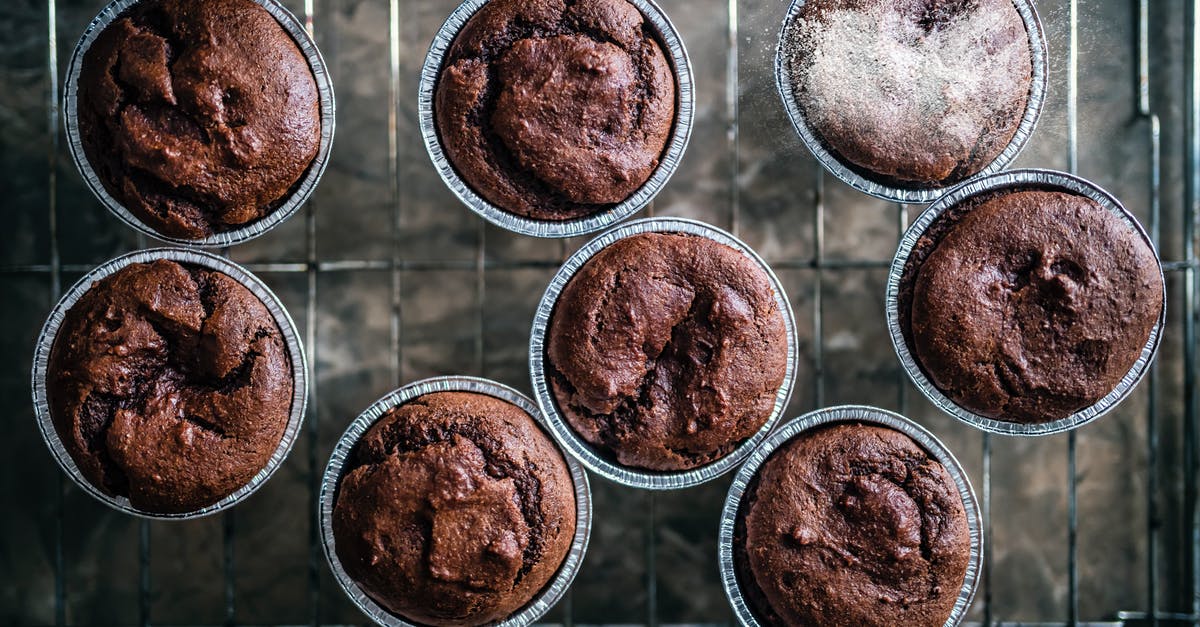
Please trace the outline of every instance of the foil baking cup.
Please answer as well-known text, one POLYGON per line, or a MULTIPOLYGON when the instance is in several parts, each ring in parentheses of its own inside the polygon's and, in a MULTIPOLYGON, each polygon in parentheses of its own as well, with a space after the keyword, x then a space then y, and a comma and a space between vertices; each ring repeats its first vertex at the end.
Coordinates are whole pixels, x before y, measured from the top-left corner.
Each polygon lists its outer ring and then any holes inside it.
MULTIPOLYGON (((775 62, 775 72, 777 88, 791 122, 803 142, 822 165, 835 176, 855 189, 877 198, 902 203, 930 203, 958 183, 937 187, 902 187, 878 181, 856 171, 827 149, 809 124, 795 96, 795 89, 787 65, 788 47, 786 34, 808 0, 793 0, 781 27, 775 62)), ((1047 45, 1042 25, 1034 3, 1030 0, 1012 0, 1024 23, 1032 56, 1032 80, 1024 114, 1013 137, 1003 151, 988 165, 972 176, 984 176, 1003 170, 1016 159, 1036 127, 1047 94, 1048 58, 1047 45)))
POLYGON ((647 181, 625 200, 610 208, 581 218, 559 221, 534 219, 513 213, 491 203, 475 192, 454 168, 444 151, 437 130, 434 112, 434 94, 446 55, 462 27, 489 0, 465 0, 449 16, 434 38, 421 71, 418 106, 419 126, 432 162, 444 182, 459 200, 484 219, 504 229, 529 236, 548 238, 565 238, 593 233, 625 219, 649 205, 675 172, 690 140, 694 117, 694 81, 689 57, 678 32, 665 13, 654 0, 629 0, 643 15, 662 45, 671 64, 676 83, 676 118, 668 144, 657 167, 647 181))
POLYGON ((923 212, 904 234, 890 268, 886 290, 886 321, 895 351, 910 379, 935 406, 961 421, 988 432, 1006 435, 1023 436, 1049 435, 1075 429, 1096 419, 1112 410, 1128 396, 1148 371, 1160 344, 1166 317, 1165 279, 1155 246, 1143 228, 1115 197, 1093 183, 1070 174, 1043 169, 1022 169, 972 179, 954 188, 923 212), (904 336, 899 314, 899 295, 905 268, 917 242, 944 212, 977 195, 997 191, 1019 191, 1025 189, 1052 190, 1087 197, 1119 218, 1140 236, 1155 254, 1164 291, 1162 312, 1137 360, 1114 389, 1095 403, 1063 419, 1039 424, 1027 424, 997 420, 977 414, 959 405, 938 389, 922 370, 904 336))
POLYGON ((953 627, 961 624, 974 598, 979 582, 984 556, 984 538, 980 507, 967 475, 953 454, 931 433, 916 423, 898 414, 877 408, 864 406, 839 406, 811 412, 784 424, 752 453, 736 475, 727 495, 719 523, 718 556, 721 581, 738 622, 745 627, 759 627, 760 623, 742 592, 735 565, 733 551, 734 534, 745 491, 758 470, 778 448, 804 432, 834 423, 858 423, 882 426, 905 434, 933 456, 949 473, 960 495, 968 521, 970 540, 970 556, 964 580, 953 609, 943 627, 953 627))
POLYGON ((85 54, 103 30, 141 0, 113 0, 92 20, 75 48, 67 67, 63 96, 63 109, 69 150, 77 168, 88 187, 107 209, 128 226, 146 235, 171 244, 208 248, 226 247, 244 243, 265 233, 294 215, 311 195, 328 165, 335 129, 335 101, 332 81, 324 60, 314 41, 301 22, 277 0, 254 0, 270 13, 293 39, 307 60, 316 82, 320 101, 321 135, 317 153, 305 174, 289 193, 283 203, 262 218, 232 230, 197 239, 179 238, 160 233, 142 221, 109 193, 90 163, 84 150, 78 122, 78 82, 85 54))
POLYGON ((529 356, 532 384, 538 404, 548 418, 555 438, 587 468, 616 483, 631 487, 655 490, 670 490, 690 487, 715 479, 740 464, 774 427, 787 406, 796 376, 797 336, 792 309, 782 284, 767 263, 749 246, 729 233, 700 221, 678 218, 645 218, 612 228, 588 243, 569 258, 553 277, 536 310, 531 333, 529 356), (549 382, 546 365, 547 332, 560 294, 578 271, 596 254, 616 241, 644 233, 676 233, 703 237, 732 248, 756 263, 769 278, 776 302, 784 320, 787 339, 787 354, 785 374, 770 415, 758 431, 726 456, 698 468, 675 472, 658 472, 622 465, 583 439, 563 416, 549 382))
MULTIPOLYGON (((543 431, 547 431, 546 420, 532 400, 512 388, 486 379, 464 376, 448 376, 425 379, 405 385, 376 401, 353 421, 337 442, 323 476, 318 507, 318 520, 325 556, 337 582, 359 610, 379 625, 390 627, 420 627, 389 612, 377 603, 346 573, 338 557, 332 523, 334 504, 344 468, 362 436, 388 411, 420 396, 441 392, 464 392, 488 395, 515 405, 534 418, 543 431)), ((501 627, 520 627, 538 620, 562 599, 577 574, 587 550, 590 536, 592 516, 591 492, 586 472, 571 456, 563 454, 573 483, 576 506, 576 528, 569 551, 553 579, 525 606, 504 620, 492 624, 501 627)))
POLYGON ((124 513, 143 518, 159 520, 186 520, 204 517, 232 507, 249 496, 266 482, 282 464, 290 452, 302 427, 307 401, 307 362, 300 338, 292 318, 274 293, 258 278, 240 266, 224 258, 206 252, 173 248, 160 248, 136 251, 117 257, 92 270, 72 286, 53 309, 41 332, 35 349, 32 373, 33 402, 39 431, 59 466, 84 491, 110 507, 124 513), (163 259, 200 267, 227 275, 246 288, 263 303, 278 327, 287 350, 293 378, 293 395, 288 421, 278 446, 266 464, 249 482, 215 503, 192 512, 178 513, 163 513, 144 511, 133 507, 127 498, 109 495, 94 485, 83 475, 62 442, 52 419, 47 390, 50 357, 60 327, 68 311, 98 282, 133 264, 149 263, 163 259))

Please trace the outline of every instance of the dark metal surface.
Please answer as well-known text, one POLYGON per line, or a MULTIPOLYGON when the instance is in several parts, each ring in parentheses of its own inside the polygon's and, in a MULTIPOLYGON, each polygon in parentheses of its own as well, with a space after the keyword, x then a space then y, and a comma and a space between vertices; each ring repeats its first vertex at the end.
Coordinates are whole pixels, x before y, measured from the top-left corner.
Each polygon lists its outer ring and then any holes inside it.
MULTIPOLYGON (((0 394, 6 430, 0 441, 0 489, 8 496, 0 532, 0 625, 345 624, 364 620, 335 585, 321 558, 314 511, 321 470, 340 432, 366 405, 399 384, 434 374, 480 374, 528 392, 528 328, 537 300, 560 262, 584 242, 535 240, 490 227, 458 203, 437 177, 420 141, 416 96, 420 65, 432 36, 456 4, 453 0, 287 0, 319 42, 338 90, 338 136, 329 168, 304 212, 258 240, 226 251, 273 287, 302 328, 312 368, 308 430, 282 469, 253 498, 219 518, 170 524, 138 521, 107 510, 64 480, 38 437, 29 400, 28 364, 36 334, 64 284, 113 256, 148 244, 109 215, 80 181, 65 151, 58 108, 60 71, 81 32, 103 4, 100 0, 8 0, 0 9, 0 157, 7 245, 0 250, 0 394)), ((1195 336, 1200 290, 1196 243, 1200 196, 1200 83, 1196 80, 1197 0, 1046 0, 1038 2, 1051 57, 1049 91, 1040 124, 1015 165, 1075 171, 1119 196, 1159 242, 1169 289, 1167 331, 1154 372, 1117 411, 1075 433, 1027 440, 984 435, 936 411, 906 381, 887 340, 882 287, 899 235, 920 209, 867 198, 824 173, 801 145, 775 92, 772 59, 786 0, 661 0, 687 44, 696 77, 696 121, 690 148, 651 213, 696 218, 730 230, 764 256, 784 282, 797 317, 802 357, 788 418, 825 405, 861 402, 900 411, 936 434, 959 457, 982 499, 987 554, 981 591, 967 617, 971 623, 1200 625, 1200 524, 1197 500, 1200 442, 1195 336)), ((652 495, 594 480, 595 526, 587 558, 571 592, 546 620, 564 623, 729 623, 732 617, 720 586, 716 560, 717 524, 727 479, 684 491, 652 495)))

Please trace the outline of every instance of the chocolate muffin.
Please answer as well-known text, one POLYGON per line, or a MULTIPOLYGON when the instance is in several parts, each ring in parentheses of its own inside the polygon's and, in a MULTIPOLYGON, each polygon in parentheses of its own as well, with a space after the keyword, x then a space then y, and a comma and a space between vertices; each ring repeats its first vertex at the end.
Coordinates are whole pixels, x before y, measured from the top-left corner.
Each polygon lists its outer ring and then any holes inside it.
POLYGON ((1136 362, 1162 312, 1164 287, 1155 254, 1139 233, 1114 214, 1085 196, 1056 191, 1027 189, 1005 191, 971 199, 943 215, 916 246, 905 273, 899 305, 914 357, 934 385, 959 405, 976 414, 1003 421, 1031 424, 1060 420, 1096 402, 1113 390, 1136 362))
POLYGON ((797 104, 818 140, 842 162, 868 179, 903 188, 943 187, 976 174, 997 158, 1013 138, 1024 115, 1032 84, 1032 54, 1025 24, 1011 0, 808 0, 785 31, 782 49, 797 104))
POLYGON ((108 192, 146 225, 171 237, 195 239, 233 230, 260 219, 283 203, 308 169, 318 151, 321 130, 319 94, 310 66, 295 42, 270 13, 252 0, 145 0, 134 5, 104 29, 84 55, 78 85, 78 122, 86 157, 108 192))
POLYGON ((372 598, 391 613, 417 623, 441 626, 472 626, 502 620, 526 605, 550 582, 570 549, 576 526, 573 484, 563 456, 527 413, 508 402, 479 393, 445 392, 423 395, 385 413, 361 439, 348 462, 335 501, 332 520, 337 554, 346 572, 372 598))
POLYGON ((723 457, 753 435, 768 421, 786 372, 788 340, 784 314, 779 308, 769 277, 759 265, 736 250, 707 238, 680 234, 645 233, 618 240, 592 257, 564 287, 548 325, 547 376, 561 412, 580 437, 626 466, 657 471, 680 471, 699 467, 723 457))
POLYGON ((971 547, 968 521, 960 494, 946 468, 905 434, 885 427, 852 423, 840 423, 801 433, 774 452, 756 474, 743 497, 735 530, 733 551, 739 586, 758 620, 767 625, 879 626, 940 627, 950 616, 965 579, 971 547))
POLYGON ((128 497, 133 508, 163 514, 191 512, 216 503, 248 483, 266 465, 278 447, 290 416, 294 382, 288 353, 279 326, 261 301, 241 284, 225 274, 201 267, 160 260, 145 264, 132 264, 97 282, 66 312, 49 358, 47 385, 51 416, 60 439, 86 479, 105 494, 128 497))
POLYGON ((465 24, 449 49, 436 89, 434 113, 442 146, 457 172, 479 196, 507 211, 538 220, 564 220, 584 217, 624 201, 650 178, 667 146, 675 117, 676 94, 674 73, 661 47, 639 10, 625 0, 490 0, 465 24))

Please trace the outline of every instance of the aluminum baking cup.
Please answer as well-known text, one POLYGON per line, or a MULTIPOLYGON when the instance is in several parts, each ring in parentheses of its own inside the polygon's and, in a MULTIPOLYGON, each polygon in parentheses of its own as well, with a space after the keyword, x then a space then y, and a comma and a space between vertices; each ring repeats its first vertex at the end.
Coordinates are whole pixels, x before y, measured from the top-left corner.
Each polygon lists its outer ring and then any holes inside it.
MULTIPOLYGON (((531 399, 510 387, 485 379, 463 376, 446 376, 427 379, 408 384, 392 392, 375 402, 353 421, 337 442, 324 474, 319 498, 318 519, 325 556, 339 585, 361 611, 378 624, 390 627, 419 627, 392 614, 374 601, 345 571, 337 554, 332 522, 335 499, 345 465, 361 438, 383 414, 417 397, 438 392, 467 392, 491 396, 515 405, 534 418, 545 432, 546 420, 531 399)), ((501 627, 520 627, 536 621, 562 599, 578 572, 587 549, 590 537, 592 513, 590 486, 585 471, 570 455, 563 455, 572 479, 576 504, 576 528, 570 549, 554 578, 524 607, 506 619, 494 624, 501 627)))
POLYGON ((803 432, 833 423, 859 423, 883 426, 905 434, 932 455, 949 473, 959 492, 968 521, 970 540, 970 556, 963 584, 950 616, 945 623, 945 627, 954 627, 962 622, 974 598, 979 581, 984 554, 982 518, 978 502, 966 473, 951 452, 933 435, 915 422, 893 412, 866 406, 839 406, 811 412, 784 424, 752 453, 736 475, 726 498, 720 521, 718 544, 719 569, 724 588, 739 623, 746 627, 758 627, 760 623, 753 613, 741 590, 734 561, 733 548, 735 528, 745 491, 762 464, 781 446, 803 432))
POLYGON ((142 518, 161 520, 180 520, 200 518, 229 508, 243 500, 264 484, 281 465, 290 452, 302 426, 307 402, 307 363, 305 354, 293 320, 275 294, 258 278, 240 266, 222 257, 199 251, 170 248, 140 250, 118 257, 96 268, 83 277, 70 288, 52 311, 40 334, 35 351, 32 375, 33 401, 39 431, 58 464, 80 488, 113 509, 142 518), (48 400, 47 383, 50 356, 60 327, 68 311, 98 282, 133 264, 149 263, 161 259, 197 266, 225 274, 244 286, 262 302, 279 328, 289 355, 293 381, 293 395, 289 419, 277 448, 263 468, 246 484, 214 504, 187 513, 160 513, 135 509, 127 498, 108 495, 90 482, 81 472, 61 441, 52 418, 48 400))
POLYGON ((465 0, 450 15, 434 37, 421 72, 418 106, 419 123, 426 147, 435 168, 451 191, 469 208, 491 223, 514 232, 535 237, 562 238, 578 236, 596 232, 622 220, 646 207, 662 189, 676 170, 688 144, 693 127, 694 109, 693 76, 689 58, 681 38, 671 21, 654 0, 629 0, 643 15, 662 44, 671 63, 676 83, 676 118, 665 153, 649 179, 628 198, 609 209, 578 219, 561 221, 539 220, 518 215, 492 204, 476 193, 456 171, 444 152, 437 130, 434 112, 434 94, 446 54, 462 27, 489 0, 465 0))
POLYGON ((1163 309, 1138 359, 1113 390, 1094 404, 1066 418, 1046 423, 1030 424, 1002 421, 979 415, 957 404, 936 387, 922 370, 904 336, 899 314, 899 295, 905 268, 917 242, 944 212, 979 194, 1005 190, 1039 189, 1065 192, 1089 198, 1118 217, 1141 236, 1147 246, 1158 256, 1153 243, 1143 228, 1115 197, 1091 182, 1069 174, 1049 170, 1023 169, 972 179, 954 188, 927 209, 909 228, 902 239, 890 269, 886 291, 886 312, 888 329, 896 352, 908 376, 929 400, 941 410, 960 420, 985 431, 1007 435, 1034 436, 1058 433, 1077 428, 1107 413, 1124 400, 1147 372, 1160 344, 1166 315, 1165 280, 1159 263, 1160 281, 1164 288, 1163 309))
MULTIPOLYGON (((777 88, 792 124, 806 146, 826 169, 853 188, 877 198, 904 203, 928 203, 935 200, 953 186, 926 188, 900 187, 879 182, 855 171, 826 148, 810 126, 794 95, 795 90, 787 65, 787 32, 808 0, 793 0, 781 27, 775 62, 775 71, 777 88)), ((1030 43, 1033 73, 1029 95, 1023 117, 1013 137, 998 157, 973 176, 985 176, 1002 170, 1013 162, 1025 145, 1036 125, 1046 97, 1048 69, 1048 53, 1043 28, 1032 0, 1012 0, 1023 21, 1030 43)))
POLYGON ((724 474, 742 461, 774 427, 788 403, 796 375, 797 341, 793 312, 781 282, 764 260, 746 244, 725 231, 699 221, 677 218, 646 218, 613 228, 588 243, 568 259, 552 279, 537 308, 532 326, 529 355, 532 384, 538 404, 548 418, 555 438, 589 469, 614 482, 631 487, 658 490, 680 489, 700 484, 724 474), (759 265, 770 280, 777 304, 784 319, 787 338, 787 356, 785 374, 770 415, 759 430, 729 454, 707 465, 681 472, 656 472, 620 465, 596 449, 576 432, 562 415, 547 376, 545 358, 547 332, 559 296, 578 270, 603 249, 616 241, 643 233, 677 233, 703 237, 735 249, 759 265))
POLYGON ((63 108, 69 149, 79 172, 94 195, 125 224, 146 235, 173 244, 211 248, 231 246, 251 240, 267 232, 293 215, 310 196, 324 172, 329 160, 335 129, 335 102, 332 82, 323 58, 313 40, 301 22, 277 0, 254 0, 269 12, 290 35, 306 58, 314 77, 320 97, 321 134, 318 151, 307 171, 281 205, 262 218, 237 229, 198 239, 177 238, 160 233, 143 222, 108 192, 89 162, 83 147, 78 121, 78 83, 84 55, 103 30, 141 0, 113 0, 91 22, 76 46, 68 65, 63 95, 63 108))

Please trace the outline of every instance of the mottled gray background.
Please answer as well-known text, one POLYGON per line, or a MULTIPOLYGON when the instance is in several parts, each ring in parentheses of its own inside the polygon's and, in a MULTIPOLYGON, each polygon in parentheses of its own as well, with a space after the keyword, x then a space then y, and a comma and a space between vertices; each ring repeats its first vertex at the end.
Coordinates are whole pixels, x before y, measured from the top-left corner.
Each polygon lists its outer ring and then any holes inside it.
MULTIPOLYGON (((307 210, 263 238, 229 251, 275 288, 305 333, 316 381, 307 432, 271 483, 228 515, 184 523, 146 523, 112 512, 64 481, 38 436, 29 402, 29 362, 36 335, 58 292, 88 268, 144 243, 103 209, 86 190, 67 155, 51 102, 70 51, 102 0, 4 0, 0 10, 0 190, 6 237, 0 249, 0 422, 0 493, 0 624, 264 624, 363 621, 332 581, 312 541, 312 472, 320 469, 342 429, 364 407, 402 382, 439 374, 482 374, 528 391, 526 351, 531 312, 557 264, 583 241, 540 241, 492 229, 460 205, 436 178, 416 128, 417 74, 432 35, 456 3, 438 0, 286 0, 297 15, 308 13, 335 82, 339 105, 337 137, 330 167, 307 210), (63 263, 60 284, 51 265, 56 250, 63 263), (57 216, 57 249, 51 237, 50 216, 57 216), (393 69, 388 43, 398 46, 393 69)), ((902 411, 933 430, 962 460, 978 491, 982 491, 984 436, 936 411, 904 380, 884 329, 883 294, 886 270, 902 226, 920 211, 870 199, 823 175, 787 123, 770 74, 777 27, 786 7, 782 0, 660 0, 685 37, 697 77, 697 121, 689 152, 652 213, 697 218, 734 230, 776 267, 792 298, 801 339, 799 377, 788 416, 835 403, 868 403, 902 411)), ((1081 620, 1110 620, 1121 610, 1145 611, 1148 603, 1148 407, 1157 402, 1158 456, 1157 600, 1160 611, 1188 612, 1193 588, 1186 564, 1182 458, 1185 385, 1182 339, 1184 271, 1170 271, 1169 323, 1154 384, 1144 384, 1117 412, 1078 432, 1078 604, 1081 620)), ((571 594, 546 620, 570 622, 728 622, 732 619, 719 584, 715 555, 717 516, 729 478, 697 488, 654 496, 594 480, 596 522, 589 554, 571 594)), ((991 438, 990 617, 997 620, 1062 622, 1069 618, 1067 435, 1031 439, 991 438)), ((1137 2, 1078 1, 1078 172, 1116 193, 1144 222, 1150 218, 1150 123, 1137 109, 1137 2)), ((1162 120, 1162 249, 1165 260, 1183 260, 1186 24, 1179 1, 1154 0, 1149 25, 1151 107, 1162 120)), ((1037 131, 1018 165, 1068 168, 1069 0, 1038 1, 1052 55, 1049 99, 1037 131)), ((980 592, 970 620, 985 619, 985 595, 980 592)))

